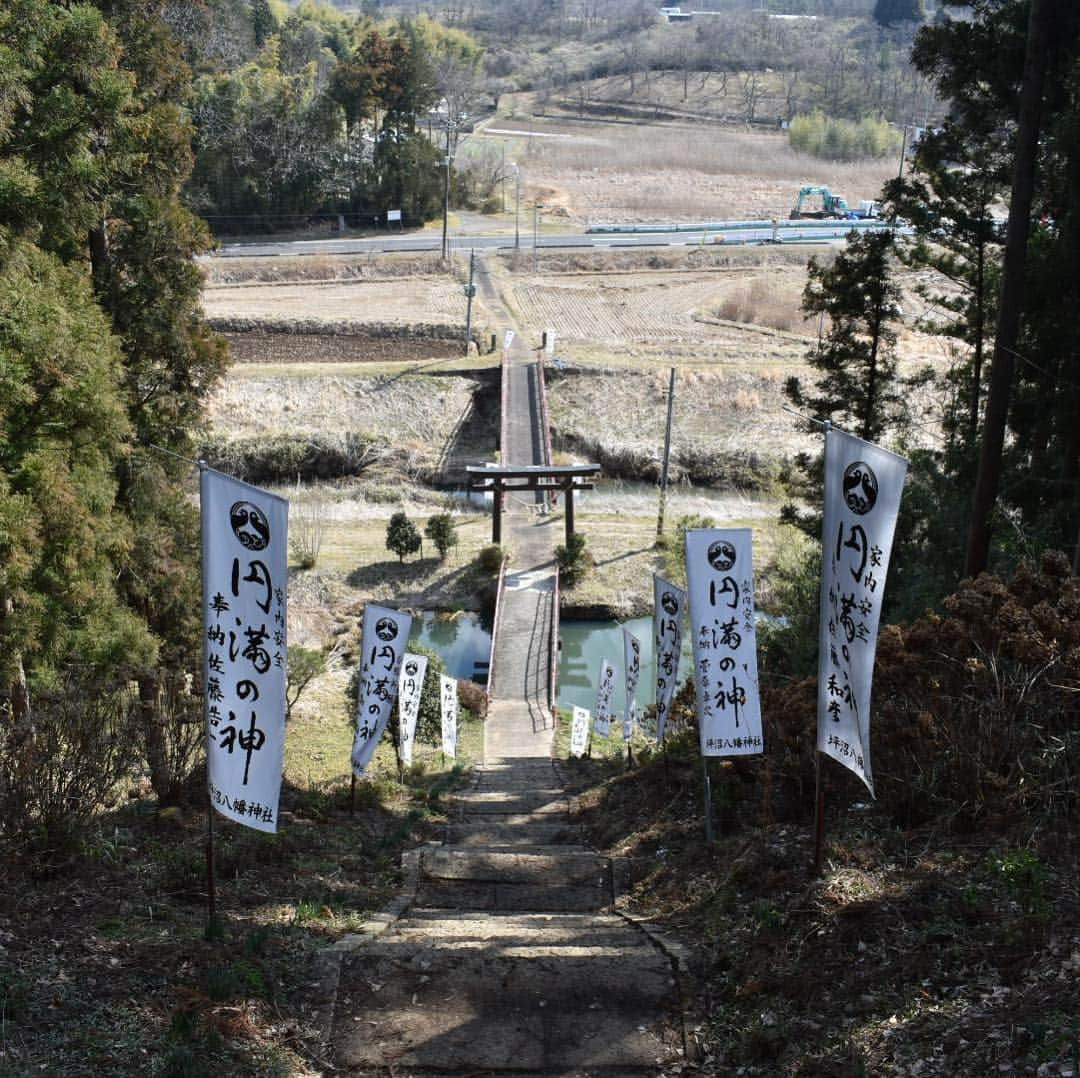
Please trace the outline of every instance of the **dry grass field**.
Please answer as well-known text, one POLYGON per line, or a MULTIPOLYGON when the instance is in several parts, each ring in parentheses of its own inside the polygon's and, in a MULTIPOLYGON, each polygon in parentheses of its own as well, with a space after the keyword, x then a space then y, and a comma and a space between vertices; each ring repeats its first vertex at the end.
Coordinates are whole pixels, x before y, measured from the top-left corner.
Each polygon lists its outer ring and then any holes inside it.
MULTIPOLYGON (((521 168, 523 205, 540 199, 546 219, 553 214, 579 224, 787 218, 801 184, 825 184, 852 203, 878 197, 883 181, 896 174, 897 160, 885 159, 846 164, 818 160, 790 149, 786 134, 699 123, 611 123, 560 116, 499 116, 482 128, 482 142, 505 141, 507 156, 521 168)), ((527 99, 503 106, 511 110, 529 107, 527 99)))

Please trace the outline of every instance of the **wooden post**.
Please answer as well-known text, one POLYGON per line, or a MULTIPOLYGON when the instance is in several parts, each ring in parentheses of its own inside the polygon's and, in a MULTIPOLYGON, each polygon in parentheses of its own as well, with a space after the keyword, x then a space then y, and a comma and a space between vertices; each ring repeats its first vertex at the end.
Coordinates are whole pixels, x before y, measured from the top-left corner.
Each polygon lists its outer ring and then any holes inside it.
POLYGON ((503 507, 503 488, 499 480, 495 480, 493 495, 492 542, 496 545, 501 545, 501 518, 503 507))
POLYGON ((569 549, 574 532, 574 511, 573 492, 574 488, 573 479, 569 480, 564 488, 565 508, 565 542, 569 549))
POLYGON ((672 367, 670 373, 664 451, 663 455, 657 530, 658 539, 663 536, 669 465, 676 369, 672 367))

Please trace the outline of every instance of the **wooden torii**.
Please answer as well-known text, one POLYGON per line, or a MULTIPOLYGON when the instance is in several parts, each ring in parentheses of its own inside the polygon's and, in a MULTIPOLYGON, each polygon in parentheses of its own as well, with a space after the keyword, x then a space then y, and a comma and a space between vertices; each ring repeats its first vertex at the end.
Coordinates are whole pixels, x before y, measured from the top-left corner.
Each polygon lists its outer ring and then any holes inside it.
POLYGON ((564 466, 539 465, 535 466, 500 467, 466 466, 469 490, 489 491, 493 494, 492 542, 500 545, 502 541, 502 514, 504 506, 504 493, 510 491, 559 492, 563 493, 565 508, 565 530, 567 546, 574 533, 574 491, 593 489, 594 484, 587 480, 601 471, 601 466, 593 464, 564 466))

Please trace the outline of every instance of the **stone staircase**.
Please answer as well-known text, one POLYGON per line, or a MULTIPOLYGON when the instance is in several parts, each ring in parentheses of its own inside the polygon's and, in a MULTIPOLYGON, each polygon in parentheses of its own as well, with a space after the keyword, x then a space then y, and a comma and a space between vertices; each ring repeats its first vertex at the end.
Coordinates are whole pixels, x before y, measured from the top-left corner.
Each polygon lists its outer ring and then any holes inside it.
POLYGON ((658 1075, 685 1058, 678 963, 641 928, 613 912, 613 877, 611 861, 582 845, 551 758, 496 759, 478 773, 476 785, 458 798, 446 845, 426 847, 417 856, 415 888, 409 913, 382 936, 344 957, 338 989, 333 1041, 336 1068, 344 1073, 370 1075, 658 1075))

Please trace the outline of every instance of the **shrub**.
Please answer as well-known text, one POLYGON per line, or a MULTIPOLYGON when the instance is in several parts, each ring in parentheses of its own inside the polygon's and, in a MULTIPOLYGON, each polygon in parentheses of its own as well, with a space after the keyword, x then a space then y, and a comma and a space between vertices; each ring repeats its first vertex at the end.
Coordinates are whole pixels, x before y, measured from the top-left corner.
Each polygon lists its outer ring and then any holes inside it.
POLYGON ((320 553, 326 526, 326 504, 320 497, 313 501, 297 506, 290 511, 289 532, 289 547, 296 565, 301 569, 310 569, 315 567, 320 553))
POLYGON ((482 548, 477 555, 477 565, 483 572, 493 575, 497 574, 500 570, 505 556, 502 547, 497 544, 492 544, 482 548))
MULTIPOLYGON (((1080 744, 1075 733, 1080 712, 1080 579, 1070 574, 1068 560, 1059 553, 1045 555, 1041 567, 1023 565, 1009 583, 987 573, 964 584, 943 602, 943 609, 905 626, 883 626, 879 637, 873 696, 872 753, 878 800, 902 826, 916 826, 934 817, 968 825, 989 817, 1005 822, 1020 812, 1075 816, 1080 798, 1074 778, 1080 765, 1080 744)), ((765 736, 799 761, 799 774, 789 770, 787 777, 804 783, 811 770, 816 712, 816 678, 766 694, 766 710, 777 727, 765 736)))
POLYGON ((67 840, 109 801, 119 781, 130 774, 140 756, 137 696, 129 687, 88 682, 78 671, 69 671, 58 688, 36 693, 32 724, 0 724, 0 831, 27 837, 34 832, 47 843, 67 840))
POLYGON ((560 572, 560 581, 569 587, 573 587, 582 580, 593 564, 592 554, 587 549, 586 537, 580 533, 573 533, 566 544, 555 547, 555 556, 560 572))
POLYGON ((482 719, 486 717, 488 702, 486 691, 484 687, 471 680, 461 679, 458 683, 458 695, 461 705, 478 717, 482 719))
POLYGON ((448 512, 435 515, 427 521, 424 534, 433 541, 439 553, 441 559, 445 559, 449 550, 458 545, 458 538, 452 515, 448 512))

